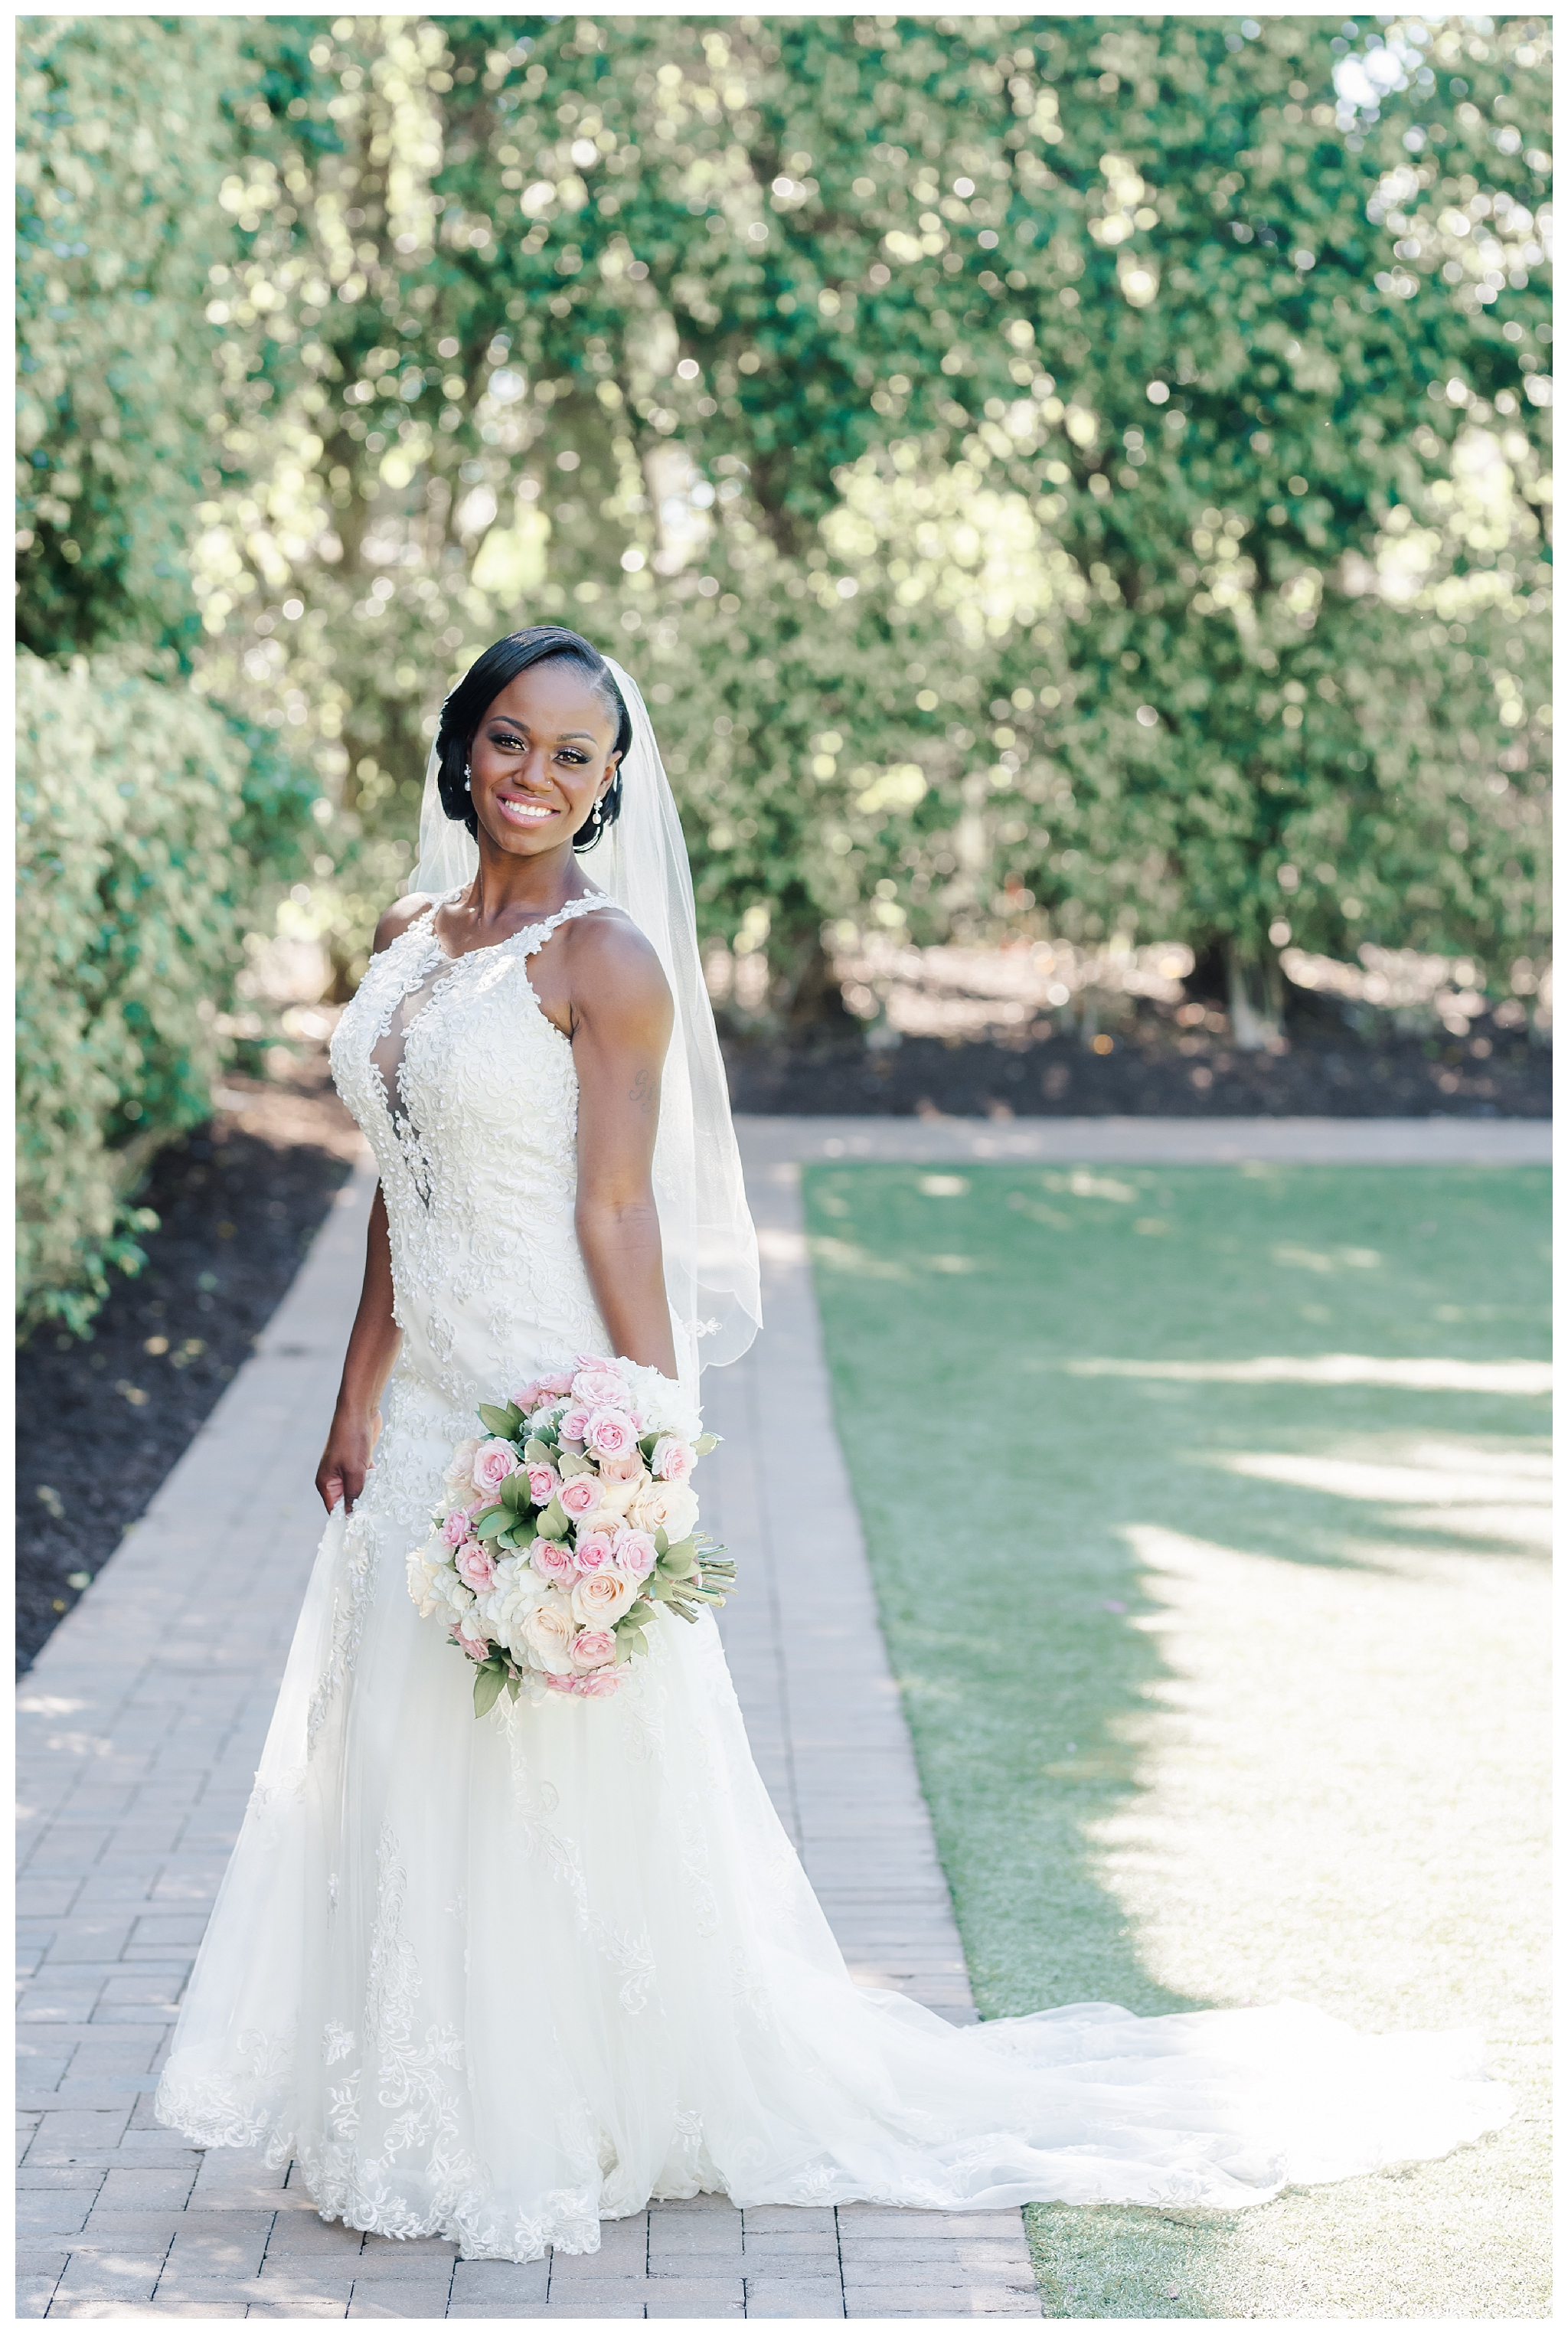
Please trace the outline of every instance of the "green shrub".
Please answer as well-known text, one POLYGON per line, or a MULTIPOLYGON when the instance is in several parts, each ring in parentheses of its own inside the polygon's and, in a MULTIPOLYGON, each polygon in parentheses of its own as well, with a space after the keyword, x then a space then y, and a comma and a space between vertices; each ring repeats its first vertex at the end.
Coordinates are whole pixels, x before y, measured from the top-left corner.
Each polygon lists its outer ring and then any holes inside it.
POLYGON ((79 1335, 106 1297, 110 1267, 134 1271, 143 1260, 134 1235, 157 1220, 131 1203, 149 1159, 164 1140, 207 1116, 223 1045, 216 1025, 242 958, 243 933, 279 880, 287 880, 309 823, 312 795, 265 732, 254 736, 187 687, 160 678, 124 652, 55 667, 24 652, 18 663, 18 1313, 24 1330, 50 1318, 79 1335))

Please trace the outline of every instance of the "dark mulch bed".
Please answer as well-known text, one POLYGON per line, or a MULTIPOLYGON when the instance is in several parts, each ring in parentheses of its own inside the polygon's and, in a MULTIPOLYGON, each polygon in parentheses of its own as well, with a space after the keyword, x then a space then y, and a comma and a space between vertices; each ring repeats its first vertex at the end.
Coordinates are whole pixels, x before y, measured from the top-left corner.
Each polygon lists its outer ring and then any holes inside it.
POLYGON ((283 1082, 229 1078, 218 1115, 159 1154, 142 1200, 159 1213, 162 1228, 144 1240, 149 1261, 135 1279, 118 1280, 89 1337, 77 1341, 45 1325, 17 1355, 17 1664, 24 1670, 156 1491, 244 1361, 285 1292, 354 1155, 355 1134, 313 1056, 283 1082))
POLYGON ((725 1041, 734 1107, 744 1113, 815 1115, 1122 1116, 1549 1117, 1551 1111, 1551 1051, 1482 1018, 1465 1039, 1355 1034, 1333 1008, 1308 998, 1292 1009, 1285 1051, 1240 1054, 1221 1027, 1184 1028, 1170 1008, 1144 1005, 1132 1024, 1099 1054, 1069 1033, 1016 1044, 906 1037, 895 1046, 872 1051, 858 1030, 844 1025, 832 1038, 795 1046, 725 1041))

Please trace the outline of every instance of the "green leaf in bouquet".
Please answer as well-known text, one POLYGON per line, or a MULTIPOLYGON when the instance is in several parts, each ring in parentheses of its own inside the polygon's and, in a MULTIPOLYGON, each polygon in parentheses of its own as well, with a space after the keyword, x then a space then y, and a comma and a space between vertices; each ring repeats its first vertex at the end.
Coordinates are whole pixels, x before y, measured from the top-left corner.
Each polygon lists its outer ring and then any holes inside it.
POLYGON ((524 1512, 518 1516, 509 1536, 514 1546, 519 1548, 530 1546, 538 1534, 538 1520, 532 1513, 524 1512))
POLYGON ((523 1455, 526 1464, 553 1464, 554 1454, 552 1445, 543 1441, 537 1434, 531 1434, 524 1446, 523 1455))
POLYGON ((479 1419, 492 1435, 509 1442, 515 1438, 522 1423, 522 1414, 514 1404, 509 1403, 504 1407, 481 1403, 477 1412, 479 1419))
POLYGON ((638 1447, 645 1460, 650 1461, 655 1448, 661 1438, 659 1434, 651 1432, 640 1437, 638 1447))
POLYGON ((483 1717, 495 1704, 505 1683, 505 1672, 499 1661, 482 1664, 476 1673, 474 1690, 474 1704, 476 1718, 483 1717))
POLYGON ((668 1554, 669 1546, 668 1535, 663 1527, 658 1527, 654 1536, 656 1553, 659 1558, 662 1558, 668 1554))
POLYGON ((536 1529, 539 1534, 549 1538, 564 1541, 569 1538, 571 1529, 569 1519, 558 1499, 553 1499, 537 1517, 536 1529))
POLYGON ((694 1539, 689 1537, 668 1549, 659 1557, 660 1567, 672 1577, 682 1578, 692 1575, 697 1568, 697 1552, 694 1539))
POLYGON ((713 1433, 706 1432, 697 1437, 693 1446, 694 1451, 698 1457, 706 1456, 717 1447, 721 1438, 713 1433))
POLYGON ((520 1680, 514 1671, 508 1674, 505 1683, 511 1701, 515 1703, 518 1698, 520 1690, 520 1680))
POLYGON ((519 1470, 505 1480, 498 1493, 499 1501, 514 1514, 520 1513, 532 1505, 529 1480, 525 1472, 519 1470))
POLYGON ((484 1511, 474 1522, 472 1528, 476 1536, 482 1540, 496 1537, 514 1521, 507 1509, 500 1506, 495 1506, 484 1511))
POLYGON ((594 1464, 585 1454, 568 1452, 550 1453, 551 1462, 556 1464, 561 1476, 566 1480, 582 1473, 594 1473, 594 1464))

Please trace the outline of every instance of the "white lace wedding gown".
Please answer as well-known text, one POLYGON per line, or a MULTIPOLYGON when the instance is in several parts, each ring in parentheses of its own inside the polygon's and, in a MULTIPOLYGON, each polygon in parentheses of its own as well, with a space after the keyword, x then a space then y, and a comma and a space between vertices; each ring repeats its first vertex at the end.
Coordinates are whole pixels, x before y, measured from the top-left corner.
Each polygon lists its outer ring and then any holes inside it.
POLYGON ((469 2258, 594 2251, 601 2220, 708 2189, 745 2204, 857 2201, 968 2210, 1039 2200, 1236 2206, 1264 2201, 1287 2182, 1324 2180, 1441 2153, 1500 2124, 1510 2107, 1471 2034, 1367 2039, 1303 2007, 1144 2019, 1097 2003, 957 2030, 902 1997, 854 1985, 755 1769, 713 1619, 654 1626, 647 1663, 614 1699, 502 1702, 476 1722, 468 1665, 409 1599, 404 1557, 425 1535, 452 1442, 474 1428, 474 1405, 607 1338, 574 1238, 576 1084, 572 1046, 540 1011, 526 962, 557 922, 602 903, 594 893, 497 946, 448 960, 425 916, 373 961, 332 1042, 333 1075, 375 1151, 388 1210, 402 1348, 389 1390, 377 1463, 354 1513, 328 1521, 248 1811, 196 1966, 156 2105, 159 2117, 203 2145, 264 2145, 274 2165, 294 2159, 322 2214, 390 2236, 454 2238, 469 2258))

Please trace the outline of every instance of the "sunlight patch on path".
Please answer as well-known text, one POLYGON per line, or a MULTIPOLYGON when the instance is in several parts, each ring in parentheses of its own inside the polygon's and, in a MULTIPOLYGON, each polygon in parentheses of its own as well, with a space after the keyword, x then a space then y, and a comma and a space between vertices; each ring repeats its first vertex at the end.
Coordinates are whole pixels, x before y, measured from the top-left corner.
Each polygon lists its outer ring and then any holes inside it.
POLYGON ((1308 1385, 1364 1385, 1425 1391, 1529 1395, 1550 1394, 1553 1382, 1551 1363, 1525 1360, 1478 1362, 1431 1357, 1381 1357, 1332 1354, 1303 1356, 1267 1356, 1235 1361, 1206 1361, 1082 1358, 1034 1366, 1058 1366, 1073 1375, 1222 1384, 1292 1384, 1308 1385))

